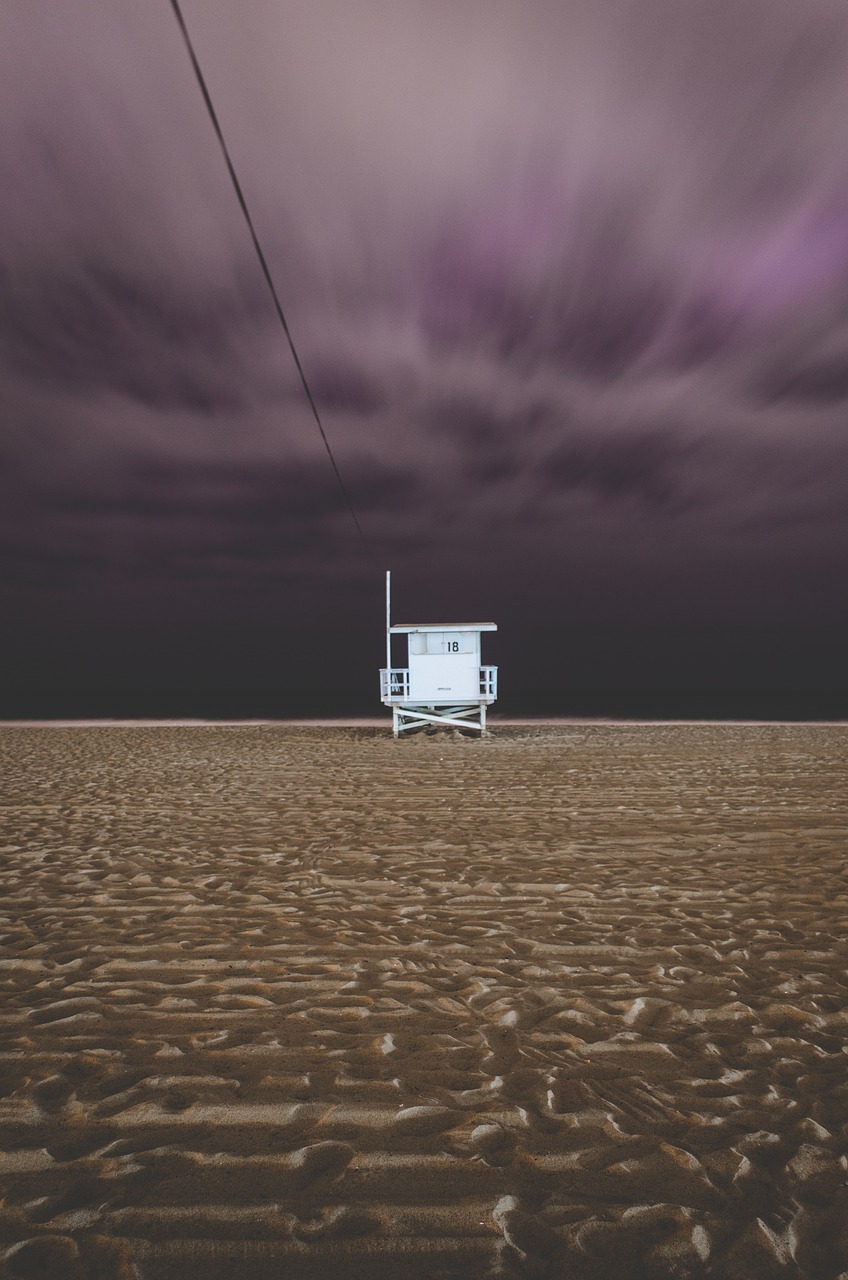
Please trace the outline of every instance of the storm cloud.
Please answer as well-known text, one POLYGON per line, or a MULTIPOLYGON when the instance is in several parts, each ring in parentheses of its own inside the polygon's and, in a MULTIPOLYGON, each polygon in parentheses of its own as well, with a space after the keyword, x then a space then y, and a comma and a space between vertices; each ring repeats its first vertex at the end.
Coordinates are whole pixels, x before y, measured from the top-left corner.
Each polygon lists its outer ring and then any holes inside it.
MULTIPOLYGON (((610 0, 484 0, 283 0, 184 0, 184 12, 326 432, 365 538, 359 537, 299 383, 168 5, 82 0, 71 13, 59 3, 7 7, 2 18, 0 268, 0 519, 6 606, 22 638, 139 624, 150 634, 201 624, 226 603, 281 637, 295 614, 310 634, 327 625, 358 633, 361 653, 379 632, 380 570, 391 566, 411 610, 492 615, 558 649, 570 627, 752 626, 801 628, 812 655, 845 626, 843 578, 848 558, 848 74, 848 12, 839 0, 648 0, 637 6, 610 0)), ((797 643, 784 679, 811 680, 797 643)), ((647 641, 640 649, 648 685, 659 670, 647 641)))

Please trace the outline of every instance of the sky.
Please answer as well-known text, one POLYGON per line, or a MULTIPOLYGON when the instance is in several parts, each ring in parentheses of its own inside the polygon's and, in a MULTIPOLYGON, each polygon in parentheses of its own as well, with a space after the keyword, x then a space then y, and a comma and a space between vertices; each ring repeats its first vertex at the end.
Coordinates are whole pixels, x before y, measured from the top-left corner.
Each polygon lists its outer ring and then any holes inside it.
POLYGON ((828 716, 848 715, 848 435, 848 11, 843 0, 290 0, 182 0, 182 9, 314 398, 364 536, 357 532, 308 407, 168 0, 44 0, 0 11, 0 513, 1 715, 378 713, 385 569, 392 568, 395 621, 495 620, 484 657, 501 665, 502 710, 588 714, 828 716))

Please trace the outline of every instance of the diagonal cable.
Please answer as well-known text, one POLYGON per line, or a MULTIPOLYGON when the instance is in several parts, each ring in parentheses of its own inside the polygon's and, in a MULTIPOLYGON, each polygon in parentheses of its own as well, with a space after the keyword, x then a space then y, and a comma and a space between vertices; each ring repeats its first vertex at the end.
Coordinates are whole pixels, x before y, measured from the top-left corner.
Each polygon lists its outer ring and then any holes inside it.
POLYGON ((192 44, 178 1, 170 1, 179 26, 210 118, 224 157, 231 181, 248 228, 265 279, 272 297, 276 313, 286 338, 296 367, 333 470, 358 533, 365 540, 363 531, 326 434, 288 325, 263 251, 216 114, 207 85, 192 44))

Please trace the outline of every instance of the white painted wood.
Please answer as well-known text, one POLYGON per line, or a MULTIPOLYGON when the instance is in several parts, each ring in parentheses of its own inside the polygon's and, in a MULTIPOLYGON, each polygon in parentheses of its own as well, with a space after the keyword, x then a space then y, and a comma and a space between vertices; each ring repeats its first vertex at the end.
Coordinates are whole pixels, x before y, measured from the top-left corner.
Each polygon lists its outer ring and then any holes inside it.
POLYGON ((443 632, 448 631, 457 632, 467 631, 480 632, 497 630, 497 624, 489 622, 465 622, 463 623, 399 624, 392 625, 391 630, 393 634, 407 634, 417 632, 443 632))
POLYGON ((381 701, 392 708, 394 736, 432 723, 477 730, 481 735, 486 734, 486 708, 497 698, 497 667, 481 666, 481 632, 498 630, 493 622, 391 624, 390 571, 386 572, 386 667, 380 670, 381 701), (407 667, 392 667, 391 635, 407 635, 407 667))
MULTIPOLYGON (((380 672, 381 692, 381 700, 387 705, 394 703, 416 702, 421 704, 433 702, 438 704, 449 700, 442 693, 436 698, 412 696, 409 668, 381 668, 380 672)), ((497 697, 497 668, 492 666, 483 666, 476 670, 477 678, 470 694, 462 697, 463 704, 469 702, 493 703, 497 697)))
POLYGON ((479 697, 479 655, 473 654, 440 655, 430 654, 409 656, 409 696, 412 701, 423 703, 442 703, 452 701, 462 702, 479 697))
POLYGON ((458 654, 466 655, 474 654, 479 662, 480 646, 480 634, 473 631, 459 631, 451 629, 439 631, 416 631, 408 634, 408 650, 410 657, 426 656, 448 656, 458 654))
POLYGON ((471 720, 437 714, 435 711, 429 712, 404 708, 395 708, 394 710, 399 718, 401 731, 416 726, 420 727, 424 724, 431 723, 439 726, 443 725, 465 729, 479 727, 479 722, 476 726, 471 720), (407 723, 403 723, 406 719, 407 723))
POLYGON ((381 700, 387 704, 396 701, 406 701, 409 697, 409 668, 385 668, 380 670, 381 688, 381 700))
POLYGON ((391 669, 392 664, 391 645, 391 571, 387 569, 386 576, 386 644, 387 668, 391 669))

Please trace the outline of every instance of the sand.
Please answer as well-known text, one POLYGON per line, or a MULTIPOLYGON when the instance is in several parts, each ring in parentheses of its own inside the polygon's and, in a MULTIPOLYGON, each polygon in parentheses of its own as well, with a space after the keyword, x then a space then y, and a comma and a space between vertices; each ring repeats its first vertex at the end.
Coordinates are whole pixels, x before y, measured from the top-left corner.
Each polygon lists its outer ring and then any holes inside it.
POLYGON ((507 1277, 831 1278, 848 1274, 848 886, 846 726, 575 726, 502 728, 484 742, 439 734, 395 743, 387 730, 272 726, 9 728, 0 731, 0 867, 3 911, 0 1275, 100 1280, 507 1277))

